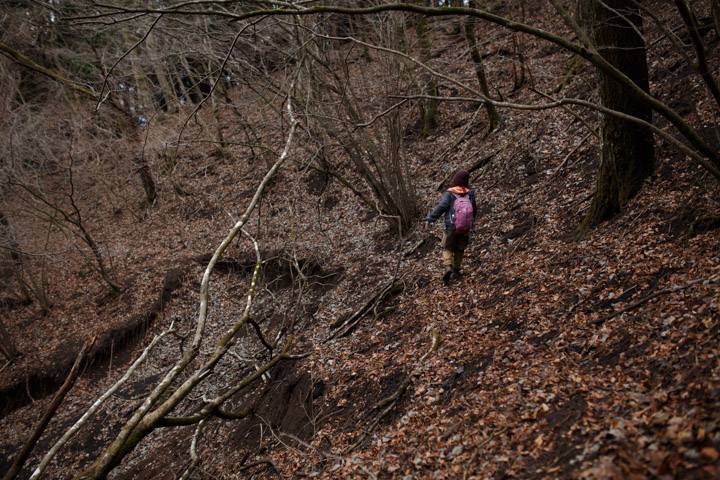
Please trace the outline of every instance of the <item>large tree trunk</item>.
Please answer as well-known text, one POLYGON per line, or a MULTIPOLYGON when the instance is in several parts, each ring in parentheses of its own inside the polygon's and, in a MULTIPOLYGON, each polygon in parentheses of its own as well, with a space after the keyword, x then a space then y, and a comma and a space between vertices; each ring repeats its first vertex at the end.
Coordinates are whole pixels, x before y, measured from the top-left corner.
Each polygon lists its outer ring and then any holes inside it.
MULTIPOLYGON (((654 165, 654 150, 652 133, 630 122, 611 115, 604 114, 601 119, 601 138, 602 144, 601 161, 597 178, 597 189, 590 207, 579 229, 579 235, 583 235, 591 228, 619 213, 639 191, 645 178, 651 173, 654 165)), ((637 11, 626 8, 624 0, 577 0, 577 13, 582 25, 588 32, 600 53, 644 90, 649 91, 645 44, 641 35, 642 19, 637 11)), ((650 109, 640 104, 634 96, 608 75, 598 70, 597 81, 600 101, 603 106, 651 122, 652 114, 650 109)))

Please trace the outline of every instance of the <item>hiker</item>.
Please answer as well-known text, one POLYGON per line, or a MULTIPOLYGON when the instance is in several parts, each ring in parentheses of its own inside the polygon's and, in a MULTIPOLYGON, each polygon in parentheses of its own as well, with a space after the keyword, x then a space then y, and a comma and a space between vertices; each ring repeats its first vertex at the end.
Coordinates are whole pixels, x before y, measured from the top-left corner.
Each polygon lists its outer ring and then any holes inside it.
POLYGON ((477 214, 474 189, 469 189, 469 171, 460 169, 453 177, 453 186, 447 190, 438 204, 425 219, 425 228, 429 229, 429 224, 437 220, 444 214, 444 228, 442 241, 443 251, 443 263, 445 267, 442 278, 443 282, 448 283, 452 275, 459 275, 465 250, 469 242, 469 234, 472 228, 472 224, 477 214))

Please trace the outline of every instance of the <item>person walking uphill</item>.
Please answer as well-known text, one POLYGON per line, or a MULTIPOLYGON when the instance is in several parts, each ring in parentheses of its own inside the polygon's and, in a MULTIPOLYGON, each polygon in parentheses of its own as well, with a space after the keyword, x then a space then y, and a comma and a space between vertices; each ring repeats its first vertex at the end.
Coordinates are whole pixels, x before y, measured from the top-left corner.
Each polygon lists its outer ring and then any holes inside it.
POLYGON ((477 213, 474 189, 469 189, 469 171, 460 169, 453 177, 453 186, 445 192, 439 203, 425 219, 425 229, 429 228, 429 224, 437 220, 444 215, 444 228, 442 241, 443 251, 443 263, 445 268, 442 279, 447 284, 453 274, 458 275, 460 271, 465 250, 469 243, 470 232, 477 213))

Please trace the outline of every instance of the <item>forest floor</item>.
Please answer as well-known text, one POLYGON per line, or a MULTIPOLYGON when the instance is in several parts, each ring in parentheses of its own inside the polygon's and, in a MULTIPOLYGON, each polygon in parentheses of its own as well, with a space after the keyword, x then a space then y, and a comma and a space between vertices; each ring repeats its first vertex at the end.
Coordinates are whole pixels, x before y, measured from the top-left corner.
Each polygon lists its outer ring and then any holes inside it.
MULTIPOLYGON (((232 402, 234 407, 255 405, 251 418, 234 421, 214 419, 206 422, 197 446, 203 460, 194 478, 585 478, 718 478, 720 465, 720 230, 699 228, 689 237, 692 221, 720 213, 720 191, 713 177, 659 140, 656 145, 657 169, 622 214, 577 240, 575 233, 593 192, 599 142, 567 112, 502 112, 502 125, 486 138, 482 112, 472 125, 477 106, 442 104, 439 129, 424 140, 411 135, 406 144, 423 216, 438 201, 449 176, 458 168, 470 168, 480 213, 460 278, 442 284, 438 224, 429 233, 417 227, 398 239, 346 189, 293 162, 284 166, 250 223, 265 262, 254 307, 256 321, 274 335, 289 314, 298 318, 293 353, 305 358, 281 363, 266 383, 232 402), (351 330, 329 326, 385 290, 384 299, 351 330), (293 264, 300 265, 308 280, 306 296, 297 297, 293 264)), ((58 253, 48 273, 53 309, 42 317, 35 306, 9 305, 2 314, 22 356, 0 372, 6 406, 0 421, 0 472, 4 472, 51 400, 82 345, 92 334, 98 334, 96 355, 61 406, 20 477, 25 479, 54 441, 116 380, 150 340, 174 322, 178 331, 191 334, 198 308, 198 286, 208 259, 248 203, 267 166, 262 160, 232 155, 219 159, 207 152, 188 160, 161 188, 155 205, 141 211, 137 181, 121 163, 107 176, 126 179, 100 200, 91 186, 80 202, 110 253, 124 291, 110 300, 81 263, 58 253)), ((130 383, 111 398, 92 423, 64 448, 48 470, 48 478, 69 478, 92 460, 186 345, 184 338, 168 336, 130 383)), ((161 429, 147 437, 111 476, 117 479, 176 478, 189 463, 193 427, 161 429)), ((213 277, 207 338, 217 338, 244 310, 254 256, 251 246, 240 240, 229 249, 213 277)), ((203 383, 195 396, 212 395, 238 379, 231 360, 219 364, 211 382, 203 383)), ((592 88, 592 77, 570 84, 568 95, 592 88)), ((550 53, 532 57, 563 66, 564 59, 550 53)), ((663 84, 656 88, 669 94, 681 86, 663 84)))

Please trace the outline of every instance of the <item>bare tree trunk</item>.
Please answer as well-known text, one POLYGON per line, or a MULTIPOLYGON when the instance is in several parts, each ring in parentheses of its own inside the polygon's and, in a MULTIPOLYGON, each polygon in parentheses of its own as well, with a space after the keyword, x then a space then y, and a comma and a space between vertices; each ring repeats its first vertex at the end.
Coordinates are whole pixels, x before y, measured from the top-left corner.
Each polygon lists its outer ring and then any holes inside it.
MULTIPOLYGON (((601 161, 597 178, 597 189, 590 207, 579 229, 579 235, 583 235, 591 228, 619 213, 639 191, 645 178, 651 173, 654 165, 653 133, 616 116, 603 115, 601 121, 601 161)), ((639 33, 642 28, 642 20, 638 12, 626 9, 622 0, 605 0, 604 5, 596 0, 577 0, 577 15, 602 55, 613 65, 623 72, 645 91, 649 91, 647 62, 644 40, 639 33)), ((652 111, 643 105, 625 88, 604 72, 597 71, 597 82, 601 104, 605 107, 652 122, 652 111)))
POLYGON ((142 183, 143 189, 145 193, 146 201, 147 205, 152 205, 155 201, 157 197, 157 192, 155 183, 149 166, 145 160, 142 151, 140 151, 135 154, 135 164, 142 183))
POLYGON ((8 333, 1 318, 0 318, 0 352, 8 361, 14 358, 19 355, 19 351, 17 350, 8 333))
POLYGON ((199 104, 202 100, 202 95, 199 86, 199 81, 197 78, 195 73, 191 67, 186 56, 182 55, 180 57, 180 64, 182 65, 184 72, 181 76, 181 80, 185 80, 186 98, 189 104, 199 104))
POLYGON ((22 277, 22 271, 23 263, 22 256, 11 232, 8 220, 2 211, 0 211, 0 240, 2 240, 2 246, 8 250, 11 263, 12 273, 15 278, 18 285, 20 298, 23 303, 28 304, 32 301, 29 291, 22 277))
MULTIPOLYGON (((176 362, 174 366, 146 398, 125 424, 118 435, 99 457, 86 470, 75 477, 77 479, 104 479, 146 436, 159 427, 196 424, 212 415, 222 416, 221 406, 238 391, 260 378, 263 373, 288 356, 288 351, 293 343, 294 335, 290 333, 282 351, 273 357, 259 370, 251 374, 227 392, 215 398, 199 411, 188 417, 171 419, 167 417, 212 370, 228 351, 235 335, 242 326, 247 324, 255 293, 257 279, 262 263, 257 242, 253 240, 257 256, 257 260, 250 286, 245 312, 241 319, 234 324, 217 343, 215 349, 208 359, 185 379, 168 396, 162 397, 179 374, 184 373, 200 352, 200 347, 204 338, 207 319, 210 278, 217 262, 234 239, 242 230, 259 202, 265 188, 288 157, 297 125, 290 104, 288 104, 288 111, 291 121, 291 125, 284 150, 278 159, 259 185, 253 198, 240 219, 233 227, 217 249, 207 266, 201 282, 199 312, 191 348, 176 362)), ((39 473, 30 478, 39 477, 39 473)))
POLYGON ((109 288, 111 295, 117 295, 122 289, 118 283, 112 278, 103 258, 100 247, 87 229, 75 200, 74 194, 75 188, 72 172, 72 162, 68 168, 70 188, 70 192, 68 196, 73 211, 69 216, 58 209, 68 222, 75 226, 80 232, 80 236, 90 249, 95 259, 95 263, 98 272, 109 288))
MULTIPOLYGON (((467 16, 464 26, 464 31, 466 42, 470 52, 471 57, 475 65, 475 70, 479 85, 483 94, 490 99, 490 93, 487 80, 486 72, 481 55, 478 50, 474 30, 474 19, 467 16)), ((491 133, 497 126, 500 120, 500 116, 492 103, 488 102, 483 102, 488 115, 488 133, 491 133)), ((471 0, 469 3, 469 8, 475 8, 475 1, 471 0)))
MULTIPOLYGON (((513 33, 512 38, 514 50, 518 57, 518 64, 517 68, 513 63, 513 79, 514 89, 517 90, 525 84, 526 80, 526 68, 524 55, 525 43, 524 39, 521 33, 513 33)), ((525 11, 524 0, 518 0, 517 5, 520 11, 520 22, 525 22, 525 11)))
MULTIPOLYGON (((219 107, 216 94, 216 88, 213 88, 210 93, 211 110, 214 134, 213 142, 215 146, 218 158, 221 158, 225 156, 225 142, 223 137, 222 124, 219 114, 219 107)), ((205 66, 206 70, 206 76, 210 84, 213 85, 218 84, 217 88, 220 88, 222 72, 218 72, 218 75, 213 74, 212 65, 209 61, 205 66)))
MULTIPOLYGON (((141 49, 136 49, 133 56, 129 61, 133 75, 135 80, 135 84, 139 106, 135 115, 145 114, 147 117, 147 112, 154 109, 154 103, 151 85, 143 69, 140 58, 142 54, 141 49)), ((130 44, 134 43, 128 30, 124 28, 123 35, 125 43, 130 44)))
MULTIPOLYGON (((428 27, 428 17, 423 15, 415 15, 414 24, 420 47, 420 59, 423 64, 429 65, 431 58, 431 53, 432 45, 430 37, 427 31, 428 27)), ((419 105, 422 124, 422 137, 427 137, 432 130, 437 126, 437 110, 438 106, 436 98, 428 98, 419 101, 419 105)), ((432 97, 437 97, 437 86, 433 76, 423 70, 421 77, 423 84, 423 94, 432 97)))
POLYGON ((164 65, 160 64, 155 68, 155 75, 157 79, 162 97, 162 102, 165 106, 165 109, 170 113, 174 113, 178 111, 180 107, 180 103, 172 78, 164 65))
POLYGON ((24 303, 28 304, 32 302, 33 295, 38 302, 41 309, 41 314, 44 315, 49 311, 52 305, 47 296, 45 288, 44 267, 41 270, 39 281, 35 277, 27 266, 23 255, 20 248, 11 232, 9 223, 3 212, 0 212, 0 228, 11 259, 13 272, 15 278, 18 286, 20 299, 24 303))
POLYGON ((11 480, 15 478, 22 468, 37 442, 57 410, 63 400, 74 384, 80 372, 80 368, 83 364, 95 341, 96 337, 92 337, 89 341, 86 342, 77 357, 73 366, 64 383, 58 391, 39 422, 22 448, 15 458, 10 469, 5 475, 2 480, 11 480))

